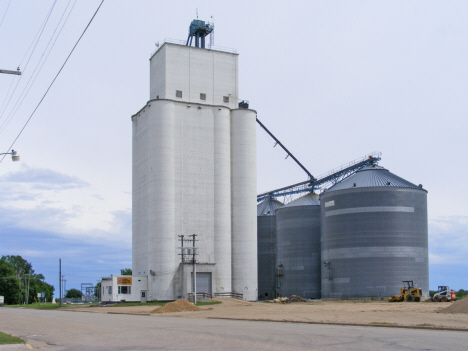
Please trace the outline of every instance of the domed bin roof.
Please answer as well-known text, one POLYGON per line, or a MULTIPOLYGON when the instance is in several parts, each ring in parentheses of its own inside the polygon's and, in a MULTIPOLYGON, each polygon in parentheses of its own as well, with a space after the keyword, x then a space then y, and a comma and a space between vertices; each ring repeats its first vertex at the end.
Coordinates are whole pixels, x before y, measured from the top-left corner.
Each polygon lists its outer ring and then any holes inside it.
POLYGON ((299 198, 284 206, 284 207, 305 206, 319 206, 320 204, 319 195, 312 192, 311 192, 299 198))
POLYGON ((347 189, 371 187, 400 187, 422 189, 422 185, 418 186, 390 172, 386 169, 377 165, 371 165, 363 168, 350 177, 326 190, 327 193, 333 191, 347 189))
POLYGON ((274 216, 276 212, 277 209, 284 206, 285 205, 281 202, 273 198, 268 198, 258 204, 257 205, 257 216, 274 216))

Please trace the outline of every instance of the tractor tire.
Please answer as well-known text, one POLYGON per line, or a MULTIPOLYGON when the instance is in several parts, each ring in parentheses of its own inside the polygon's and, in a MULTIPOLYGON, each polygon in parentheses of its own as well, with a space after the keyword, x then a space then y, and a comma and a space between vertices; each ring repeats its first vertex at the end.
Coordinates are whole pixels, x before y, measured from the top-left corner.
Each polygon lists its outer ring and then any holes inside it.
POLYGON ((415 297, 413 295, 409 294, 407 295, 406 296, 405 301, 408 302, 413 302, 415 301, 415 297))
POLYGON ((440 297, 438 296, 434 296, 433 298, 433 302, 440 302, 440 297))
POLYGON ((442 296, 440 300, 442 302, 447 302, 448 300, 446 296, 442 296))
POLYGON ((415 297, 415 302, 420 302, 421 300, 421 298, 419 297, 415 297))

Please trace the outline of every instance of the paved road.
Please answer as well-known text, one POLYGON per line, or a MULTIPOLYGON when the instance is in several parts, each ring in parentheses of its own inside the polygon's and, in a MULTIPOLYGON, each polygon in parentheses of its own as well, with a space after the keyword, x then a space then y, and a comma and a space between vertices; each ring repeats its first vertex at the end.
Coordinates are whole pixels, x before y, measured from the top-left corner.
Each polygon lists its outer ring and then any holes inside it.
POLYGON ((340 349, 351 350, 468 350, 468 332, 440 331, 388 328, 335 326, 283 323, 196 319, 168 317, 89 313, 46 310, 0 308, 0 330, 26 338, 35 349, 52 350, 166 350, 326 350, 340 349))

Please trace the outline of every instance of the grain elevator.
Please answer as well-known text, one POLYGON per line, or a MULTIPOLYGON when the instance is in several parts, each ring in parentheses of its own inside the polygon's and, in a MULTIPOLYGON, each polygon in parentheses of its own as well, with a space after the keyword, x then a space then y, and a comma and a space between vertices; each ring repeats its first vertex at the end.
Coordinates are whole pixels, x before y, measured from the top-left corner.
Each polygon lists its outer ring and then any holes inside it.
MULTIPOLYGON (((196 233, 198 253, 196 270, 197 291, 213 294, 241 294, 245 300, 257 300, 257 225, 256 210, 256 111, 249 109, 246 103, 238 104, 238 54, 234 51, 205 48, 204 32, 196 38, 196 46, 165 41, 150 58, 150 98, 146 105, 132 117, 133 133, 133 206, 132 268, 134 275, 148 275, 148 300, 172 300, 182 296, 186 298, 192 290, 193 278, 192 265, 181 263, 180 235, 188 236, 196 233), (203 37, 202 45, 198 45, 198 40, 203 37)), ((210 28, 202 21, 192 21, 193 28, 210 28)))

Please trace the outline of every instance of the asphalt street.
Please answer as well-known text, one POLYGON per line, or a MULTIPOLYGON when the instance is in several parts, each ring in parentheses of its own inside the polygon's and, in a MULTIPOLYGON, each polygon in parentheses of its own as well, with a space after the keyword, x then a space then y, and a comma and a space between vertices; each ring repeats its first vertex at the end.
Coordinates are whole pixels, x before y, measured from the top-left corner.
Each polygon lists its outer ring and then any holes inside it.
MULTIPOLYGON (((35 349, 54 350, 336 350, 467 350, 468 340, 468 332, 368 327, 356 327, 268 322, 259 322, 150 316, 72 312, 68 311, 0 308, 0 331, 16 335, 25 339, 35 349)), ((4 345, 0 350, 9 350, 4 345)))

